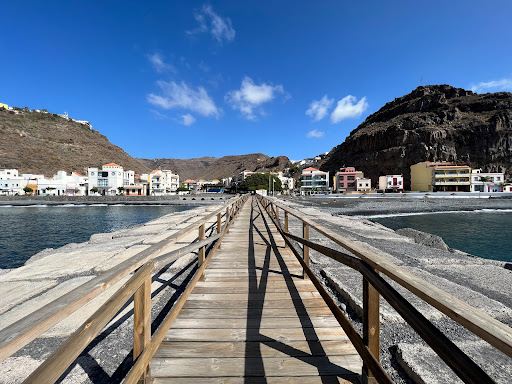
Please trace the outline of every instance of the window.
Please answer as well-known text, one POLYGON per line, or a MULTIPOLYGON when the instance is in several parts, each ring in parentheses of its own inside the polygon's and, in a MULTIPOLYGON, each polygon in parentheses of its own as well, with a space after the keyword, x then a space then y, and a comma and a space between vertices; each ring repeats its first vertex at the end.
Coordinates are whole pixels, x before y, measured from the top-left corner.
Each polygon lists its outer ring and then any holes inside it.
POLYGON ((115 176, 115 172, 112 172, 111 175, 114 176, 115 176))
POLYGON ((347 180, 355 180, 355 176, 347 176, 347 180))
POLYGON ((91 172, 91 176, 94 176, 96 174, 93 172, 91 172))
POLYGON ((108 187, 108 179, 98 179, 98 187, 108 187))
POLYGON ((500 176, 496 177, 496 181, 500 181, 500 177, 498 177, 500 176))

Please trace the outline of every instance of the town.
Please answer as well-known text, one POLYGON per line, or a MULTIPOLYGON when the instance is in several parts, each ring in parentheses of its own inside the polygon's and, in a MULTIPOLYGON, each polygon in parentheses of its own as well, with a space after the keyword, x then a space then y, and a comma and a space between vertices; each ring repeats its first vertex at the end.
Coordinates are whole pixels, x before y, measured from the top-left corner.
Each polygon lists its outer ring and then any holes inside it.
MULTIPOLYGON (((73 171, 68 175, 66 171, 58 171, 51 179, 41 174, 19 174, 18 169, 0 169, 0 195, 9 196, 34 195, 41 196, 110 196, 114 195, 135 196, 160 196, 206 192, 218 193, 225 192, 244 192, 243 183, 251 176, 259 173, 246 170, 235 176, 221 179, 207 180, 194 180, 190 179, 180 182, 180 176, 170 170, 158 169, 148 174, 137 174, 131 170, 125 171, 122 166, 114 163, 108 163, 99 168, 89 167, 86 176, 73 171)), ((374 192, 385 193, 404 193, 404 178, 402 174, 380 175, 377 186, 373 186, 370 178, 365 177, 363 172, 351 167, 340 168, 332 178, 332 186, 329 173, 310 166, 301 171, 296 166, 293 173, 289 167, 281 171, 268 173, 280 181, 280 186, 276 189, 269 176, 268 190, 287 195, 308 195, 337 193, 348 194, 365 194, 374 192), (291 176, 297 171, 296 179, 291 176)), ((421 162, 411 166, 411 192, 512 192, 512 184, 506 183, 504 173, 495 172, 491 173, 452 162, 421 162)), ((266 188, 261 192, 266 194, 266 188)))

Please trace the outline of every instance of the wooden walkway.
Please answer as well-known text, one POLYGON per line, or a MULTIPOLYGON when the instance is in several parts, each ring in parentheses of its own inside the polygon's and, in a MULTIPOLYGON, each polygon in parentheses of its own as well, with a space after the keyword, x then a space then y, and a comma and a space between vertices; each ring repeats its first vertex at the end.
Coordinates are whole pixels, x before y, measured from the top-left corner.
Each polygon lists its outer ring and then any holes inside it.
POLYGON ((264 212, 260 211, 256 199, 249 199, 207 267, 204 282, 198 282, 151 362, 151 375, 155 383, 227 383, 359 383, 362 366, 361 359, 316 289, 310 281, 302 279, 302 268, 290 250, 284 247, 284 241, 264 212))

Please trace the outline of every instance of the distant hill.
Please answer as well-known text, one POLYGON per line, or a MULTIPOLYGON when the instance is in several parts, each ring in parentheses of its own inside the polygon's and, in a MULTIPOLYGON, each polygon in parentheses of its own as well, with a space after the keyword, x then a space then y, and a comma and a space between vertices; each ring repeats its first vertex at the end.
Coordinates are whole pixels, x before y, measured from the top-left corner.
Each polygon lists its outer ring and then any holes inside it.
POLYGON ((410 166, 420 161, 453 161, 467 164, 474 168, 482 168, 487 171, 504 171, 510 180, 512 176, 512 94, 505 92, 486 94, 476 94, 470 91, 446 85, 431 85, 419 87, 410 93, 386 104, 378 111, 371 115, 350 134, 343 143, 332 149, 320 166, 322 170, 332 172, 344 166, 353 166, 362 171, 376 183, 379 175, 403 173, 406 187, 410 187, 410 166))
POLYGON ((84 125, 50 113, 23 111, 14 112, 0 109, 0 168, 16 168, 22 173, 43 174, 48 177, 53 176, 58 170, 73 171, 85 174, 88 167, 99 166, 113 162, 121 165, 126 169, 130 169, 140 173, 151 171, 145 163, 133 158, 119 147, 112 144, 106 137, 84 125))
POLYGON ((180 180, 193 179, 203 179, 207 180, 218 179, 234 176, 245 170, 264 172, 271 170, 281 170, 290 164, 289 160, 286 156, 272 157, 259 153, 254 154, 226 156, 220 158, 210 157, 206 157, 187 159, 138 159, 148 167, 154 169, 169 169, 180 175, 180 180))

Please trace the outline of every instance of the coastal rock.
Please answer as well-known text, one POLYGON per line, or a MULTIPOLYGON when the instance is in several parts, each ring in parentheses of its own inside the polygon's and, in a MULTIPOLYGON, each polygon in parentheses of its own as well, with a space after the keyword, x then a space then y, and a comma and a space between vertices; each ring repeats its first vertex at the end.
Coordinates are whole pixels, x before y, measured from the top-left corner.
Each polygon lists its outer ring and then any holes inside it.
POLYGON ((409 228, 405 228, 397 230, 396 229, 396 233, 413 239, 416 243, 442 250, 449 250, 449 247, 445 243, 443 239, 439 236, 409 228))
POLYGON ((489 94, 480 94, 447 85, 430 85, 419 87, 408 94, 388 103, 378 111, 371 115, 350 134, 343 143, 332 149, 321 165, 322 170, 333 172, 344 166, 354 166, 372 179, 372 185, 376 185, 379 176, 389 174, 403 174, 406 189, 410 188, 410 166, 421 161, 452 161, 464 163, 474 168, 481 168, 489 172, 506 172, 508 177, 512 176, 512 94, 505 92, 489 94))

